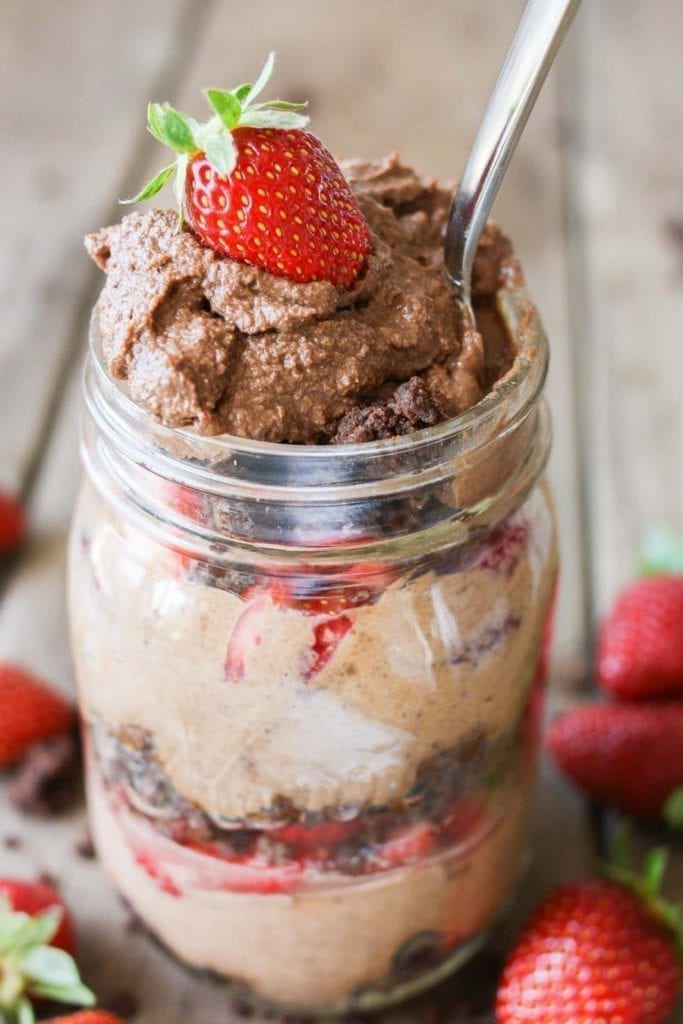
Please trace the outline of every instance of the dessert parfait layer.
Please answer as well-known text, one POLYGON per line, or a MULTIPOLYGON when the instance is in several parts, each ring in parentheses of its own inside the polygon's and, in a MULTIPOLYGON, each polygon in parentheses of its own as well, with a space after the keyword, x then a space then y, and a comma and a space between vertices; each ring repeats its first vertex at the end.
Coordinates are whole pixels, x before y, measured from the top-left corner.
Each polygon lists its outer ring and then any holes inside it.
MULTIPOLYGON (((298 128, 257 127, 272 110, 247 111, 251 86, 230 94, 208 91, 218 118, 202 126, 167 107, 150 106, 150 129, 179 151, 189 223, 164 210, 135 213, 87 238, 87 250, 107 276, 93 319, 82 448, 88 473, 71 534, 70 596, 73 643, 88 750, 88 782, 94 833, 103 864, 150 929, 187 964, 218 973, 255 999, 296 1011, 323 1013, 390 1002, 433 982, 471 953, 505 906, 521 866, 537 736, 557 559, 552 504, 542 476, 550 438, 541 397, 547 359, 546 345, 508 238, 492 224, 484 231, 474 270, 475 325, 459 318, 443 273, 442 240, 452 191, 403 167, 395 154, 378 163, 348 162, 342 175, 318 140, 298 128), (224 169, 222 178, 205 155, 210 150, 224 169)), ((277 119, 302 119, 280 104, 277 119)))

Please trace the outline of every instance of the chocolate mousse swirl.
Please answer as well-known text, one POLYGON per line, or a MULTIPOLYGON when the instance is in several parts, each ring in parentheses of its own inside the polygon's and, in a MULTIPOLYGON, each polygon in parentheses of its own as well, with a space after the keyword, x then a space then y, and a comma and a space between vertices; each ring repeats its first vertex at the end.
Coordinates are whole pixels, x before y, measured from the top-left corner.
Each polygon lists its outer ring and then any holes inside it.
MULTIPOLYGON (((98 307, 105 359, 113 377, 127 381, 131 397, 167 426, 192 427, 204 435, 225 433, 274 442, 313 443, 381 437, 364 426, 365 411, 387 433, 402 433, 452 416, 475 404, 490 385, 488 367, 494 363, 504 372, 512 358, 501 330, 460 333, 454 303, 442 272, 442 239, 451 193, 432 180, 421 180, 392 155, 380 163, 349 162, 344 169, 372 230, 373 247, 364 276, 351 291, 341 292, 328 282, 296 283, 220 256, 203 246, 188 227, 179 230, 176 213, 156 210, 132 214, 86 238, 87 251, 108 276, 98 307), (396 402, 406 404, 404 392, 395 400, 396 387, 419 376, 419 406, 405 416, 395 413, 396 402), (337 432, 341 420, 353 412, 354 430, 337 432), (387 404, 389 414, 376 415, 387 404)), ((491 224, 484 233, 475 269, 474 290, 477 299, 489 302, 497 288, 519 281, 519 270, 508 240, 491 224)))

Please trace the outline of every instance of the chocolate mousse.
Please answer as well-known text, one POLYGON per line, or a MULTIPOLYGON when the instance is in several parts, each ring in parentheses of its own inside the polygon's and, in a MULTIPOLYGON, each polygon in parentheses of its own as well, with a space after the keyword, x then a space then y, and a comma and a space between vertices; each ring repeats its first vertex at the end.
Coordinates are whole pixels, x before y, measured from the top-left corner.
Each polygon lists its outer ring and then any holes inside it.
POLYGON ((227 433, 259 440, 295 443, 348 443, 408 433, 450 418, 475 404, 510 367, 514 349, 496 314, 494 300, 497 289, 520 284, 520 271, 508 239, 491 223, 484 231, 474 269, 473 292, 483 332, 462 329, 442 267, 443 234, 452 193, 432 179, 422 179, 392 154, 379 163, 351 161, 342 166, 372 233, 372 248, 365 271, 350 290, 341 290, 328 281, 297 282, 224 257, 203 245, 187 225, 179 229, 176 213, 158 210, 130 214, 118 225, 100 230, 86 239, 87 251, 108 276, 97 308, 104 352, 110 374, 127 382, 132 398, 169 427, 191 427, 203 434, 227 433))

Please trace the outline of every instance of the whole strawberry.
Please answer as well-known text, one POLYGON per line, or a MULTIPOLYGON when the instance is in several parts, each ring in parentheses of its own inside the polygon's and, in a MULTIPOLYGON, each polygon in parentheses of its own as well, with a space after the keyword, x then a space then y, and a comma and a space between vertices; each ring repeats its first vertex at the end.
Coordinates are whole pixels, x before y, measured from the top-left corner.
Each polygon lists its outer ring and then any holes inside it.
POLYGON ((13 879, 1 879, 0 884, 0 1020, 9 1024, 33 1024, 35 1017, 32 999, 47 999, 72 1005, 92 1006, 94 995, 81 981, 77 967, 71 956, 74 946, 73 929, 63 902, 56 892, 42 883, 20 882, 13 879))
POLYGON ((340 288, 350 288, 362 272, 372 245, 369 228, 354 196, 333 157, 316 137, 304 130, 309 120, 299 112, 306 106, 277 100, 261 103, 254 102, 267 83, 275 65, 272 53, 256 83, 242 85, 233 91, 209 89, 204 92, 215 113, 204 125, 165 104, 149 104, 147 125, 154 136, 178 153, 176 163, 163 169, 132 201, 144 200, 156 194, 176 170, 176 191, 193 229, 206 246, 236 261, 248 263, 297 282, 328 281, 340 288))
POLYGON ((569 711, 556 719, 549 730, 548 745, 559 766, 573 782, 597 800, 639 817, 659 817, 668 799, 683 783, 683 702, 668 701, 648 704, 590 704, 569 711))
POLYGON ((638 700, 683 694, 683 574, 643 577, 623 591, 610 614, 603 621, 599 635, 597 671, 600 684, 607 692, 620 699, 638 700))
POLYGON ((4 898, 12 911, 21 912, 34 916, 44 911, 57 908, 60 915, 59 925, 49 944, 59 948, 74 956, 76 951, 76 940, 72 921, 62 897, 52 886, 40 881, 28 881, 9 878, 0 878, 0 899, 4 898))
POLYGON ((673 943, 661 925, 647 915, 636 896, 621 886, 605 880, 569 883, 555 890, 537 910, 514 947, 505 968, 497 996, 496 1009, 497 1024, 520 1024, 527 1020, 539 1024, 559 1024, 570 1021, 579 1024, 663 1024, 675 1005, 679 987, 679 968, 673 943))
POLYGON ((19 548, 24 538, 26 531, 26 517, 24 509, 20 501, 4 491, 0 491, 0 554, 12 553, 19 548))
POLYGON ((648 860, 645 879, 639 879, 627 868, 614 868, 614 874, 621 881, 603 880, 576 881, 556 888, 534 913, 510 953, 500 982, 496 1002, 497 1024, 563 1024, 664 1024, 676 1003, 680 986, 680 952, 681 920, 674 908, 667 905, 658 894, 665 863, 664 851, 653 851, 648 860))
POLYGON ((0 768, 11 764, 18 760, 35 742, 68 732, 74 724, 74 714, 72 708, 62 697, 27 672, 15 665, 0 662, 0 768))

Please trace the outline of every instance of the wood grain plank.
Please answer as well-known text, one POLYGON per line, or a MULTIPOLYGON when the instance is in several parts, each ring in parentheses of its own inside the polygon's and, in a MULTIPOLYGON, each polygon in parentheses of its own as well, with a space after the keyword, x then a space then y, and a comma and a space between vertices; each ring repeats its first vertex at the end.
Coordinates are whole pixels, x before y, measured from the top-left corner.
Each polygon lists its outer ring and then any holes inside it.
POLYGON ((680 343, 680 324, 683 317, 683 267, 680 235, 675 228, 682 223, 681 158, 683 111, 680 101, 680 41, 683 35, 683 7, 678 4, 660 4, 645 8, 635 0, 608 0, 587 6, 577 27, 582 35, 580 62, 575 71, 570 179, 576 231, 580 234, 581 265, 576 267, 577 347, 579 355, 581 413, 588 484, 593 578, 596 610, 604 609, 618 586, 632 575, 644 532, 654 523, 683 527, 683 475, 681 468, 683 413, 679 383, 683 374, 683 349, 680 343))
POLYGON ((96 275, 82 252, 83 233, 115 215, 116 199, 129 188, 129 165, 145 138, 143 121, 131 113, 143 110, 153 83, 178 64, 174 41, 185 23, 187 0, 151 0, 143 5, 127 0, 114 4, 54 3, 50 0, 5 0, 0 11, 0 110, 6 138, 13 139, 3 150, 3 245, 0 251, 0 273, 4 331, 0 344, 0 408, 6 428, 0 434, 0 484, 13 490, 22 489, 50 419, 63 372, 80 341, 83 310, 92 294, 96 275))
MULTIPOLYGON (((680 101, 680 41, 683 36, 683 8, 677 4, 641 5, 635 0, 607 0, 585 6, 576 26, 578 38, 564 81, 571 256, 572 344, 576 354, 579 419, 585 505, 589 602, 594 621, 608 608, 619 588, 633 576, 644 534, 654 523, 683 530, 683 476, 681 469, 683 414, 679 383, 683 370, 679 327, 683 313, 683 225, 680 165, 683 118, 680 101)), ((683 840, 668 836, 672 859, 665 890, 672 899, 683 901, 683 840)), ((662 840, 662 836, 640 831, 634 837, 638 855, 662 840)), ((607 845, 614 828, 614 816, 605 815, 604 830, 607 845)), ((683 1023, 683 1006, 674 1017, 675 1024, 683 1023)))

